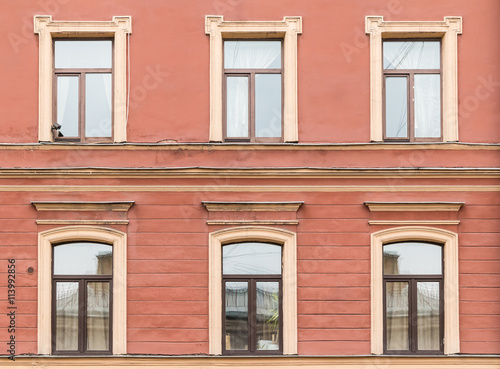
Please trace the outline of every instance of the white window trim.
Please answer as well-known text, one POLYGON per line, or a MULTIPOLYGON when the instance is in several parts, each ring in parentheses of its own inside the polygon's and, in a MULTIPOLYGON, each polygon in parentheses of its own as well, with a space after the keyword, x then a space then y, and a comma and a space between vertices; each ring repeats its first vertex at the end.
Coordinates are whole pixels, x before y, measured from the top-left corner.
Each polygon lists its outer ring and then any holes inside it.
POLYGON ((382 39, 387 38, 441 38, 442 42, 442 124, 443 131, 442 136, 444 142, 453 142, 458 141, 458 112, 457 51, 457 35, 462 33, 462 18, 454 16, 444 17, 444 21, 427 21, 423 22, 409 21, 384 21, 382 16, 365 16, 366 34, 370 34, 370 141, 379 142, 383 141, 383 72, 382 39))
POLYGON ((384 330, 383 317, 384 313, 383 302, 383 245, 387 243, 409 241, 416 241, 433 242, 443 244, 444 272, 443 276, 444 282, 444 354, 456 354, 460 352, 459 323, 458 246, 458 238, 457 233, 437 228, 409 226, 407 227, 400 227, 383 230, 372 234, 371 240, 371 349, 373 354, 379 355, 383 354, 383 334, 384 330))
POLYGON ((113 71, 113 142, 126 142, 127 96, 127 34, 131 34, 131 16, 114 16, 112 21, 53 21, 51 15, 35 15, 34 20, 34 32, 39 35, 39 142, 46 142, 54 141, 51 129, 53 121, 53 96, 52 92, 53 70, 53 39, 59 37, 74 37, 79 38, 83 37, 96 38, 110 37, 114 38, 113 71))
POLYGON ((39 233, 38 242, 38 354, 49 356, 52 352, 52 331, 51 327, 52 311, 52 250, 54 244, 65 242, 87 241, 107 243, 113 245, 113 315, 112 330, 113 334, 112 351, 113 355, 119 355, 126 354, 126 332, 127 303, 126 296, 127 272, 127 238, 125 233, 109 228, 86 226, 70 226, 50 230, 39 233))
POLYGON ((296 234, 292 232, 276 228, 252 226, 245 226, 220 230, 210 233, 209 238, 209 354, 214 355, 222 355, 222 349, 222 245, 229 243, 248 241, 257 241, 281 244, 283 248, 282 273, 283 299, 283 355, 297 355, 297 267, 296 234))
POLYGON ((280 38, 284 39, 283 72, 284 90, 283 88, 283 104, 284 108, 283 119, 283 136, 284 142, 298 142, 297 76, 297 35, 302 33, 302 18, 298 16, 285 16, 283 21, 224 21, 222 15, 207 15, 205 19, 206 34, 210 34, 210 142, 223 142, 223 97, 222 93, 223 85, 223 40, 233 38, 280 38))

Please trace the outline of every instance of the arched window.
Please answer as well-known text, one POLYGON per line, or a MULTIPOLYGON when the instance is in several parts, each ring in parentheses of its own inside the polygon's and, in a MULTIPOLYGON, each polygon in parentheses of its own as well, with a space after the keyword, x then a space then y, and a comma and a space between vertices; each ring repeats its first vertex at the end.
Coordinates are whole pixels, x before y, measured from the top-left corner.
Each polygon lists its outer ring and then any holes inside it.
MULTIPOLYGON (((297 354, 297 261, 296 238, 295 233, 277 228, 256 226, 243 226, 218 230, 209 234, 209 351, 211 355, 232 354, 257 354, 270 355, 274 354, 293 355, 297 354), (276 284, 256 284, 260 282, 278 282, 279 286, 278 304, 279 308, 279 330, 266 331, 265 335, 258 336, 257 331, 253 328, 255 333, 246 350, 230 350, 226 344, 225 289, 225 278, 236 276, 231 282, 248 282, 239 288, 248 286, 247 296, 255 291, 257 297, 257 287, 262 290, 262 297, 265 292, 268 299, 265 306, 275 310, 276 303, 271 303, 271 296, 275 296, 276 284), (236 256, 242 250, 247 247, 251 249, 253 257, 247 259, 244 255, 236 256), (261 349, 257 349, 257 344, 260 339, 261 349), (253 345, 255 351, 249 352, 253 345), (245 269, 241 269, 241 264, 245 265, 245 269), (274 344, 272 334, 278 332, 274 337, 274 344), (226 270, 222 270, 224 262, 226 270), (249 273, 253 269, 255 273, 249 273)), ((236 290, 236 285, 229 284, 230 293, 236 296, 236 292, 244 292, 236 290)), ((275 319, 267 312, 265 316, 270 323, 275 319)), ((257 298, 251 295, 249 301, 257 303, 257 298)), ((251 303, 246 303, 251 312, 251 303)))
POLYGON ((112 311, 113 246, 107 244, 92 242, 72 242, 54 245, 53 250, 53 266, 52 289, 53 293, 52 324, 52 352, 56 354, 80 354, 84 353, 101 354, 111 354, 112 331, 111 327, 112 311))
POLYGON ((389 353, 443 353, 443 247, 439 245, 425 242, 402 241, 383 245, 384 313, 384 352, 389 353))
POLYGON ((282 336, 282 246, 273 244, 260 242, 241 242, 222 246, 222 265, 223 273, 222 278, 223 288, 223 354, 279 354, 283 353, 282 336))

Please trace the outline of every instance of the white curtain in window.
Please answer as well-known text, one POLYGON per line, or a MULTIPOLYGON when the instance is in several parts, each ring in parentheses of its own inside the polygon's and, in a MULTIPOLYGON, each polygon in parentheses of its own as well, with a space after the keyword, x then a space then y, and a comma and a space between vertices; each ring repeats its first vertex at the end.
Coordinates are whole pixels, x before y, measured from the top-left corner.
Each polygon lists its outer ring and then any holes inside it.
POLYGON ((415 137, 441 137, 441 108, 440 85, 440 74, 416 74, 414 78, 415 116, 415 137))

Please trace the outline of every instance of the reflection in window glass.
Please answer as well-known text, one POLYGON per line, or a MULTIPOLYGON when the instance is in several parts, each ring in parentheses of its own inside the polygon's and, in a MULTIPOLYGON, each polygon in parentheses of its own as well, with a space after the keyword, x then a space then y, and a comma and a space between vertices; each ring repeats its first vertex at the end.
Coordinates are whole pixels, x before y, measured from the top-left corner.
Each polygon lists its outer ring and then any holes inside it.
POLYGON ((279 310, 279 282, 256 282, 256 310, 257 350, 279 350, 280 311, 279 310))
POLYGON ((281 274, 281 246, 271 244, 254 242, 242 242, 223 246, 223 273, 228 275, 243 274, 251 275, 266 274, 281 274))
POLYGON ((384 69, 440 69, 440 41, 385 41, 383 44, 383 65, 384 69))
POLYGON ((442 273, 442 247, 434 244, 419 242, 402 242, 400 243, 389 244, 383 246, 384 275, 390 275, 419 274, 423 275, 428 274, 437 275, 442 273))
POLYGON ((54 247, 54 275, 108 275, 112 274, 112 246, 104 244, 88 242, 78 242, 59 245, 54 247))
POLYGON ((110 324, 109 320, 110 316, 110 282, 87 282, 87 350, 94 351, 109 351, 109 330, 110 324))
POLYGON ((79 76, 60 76, 57 77, 57 121, 61 126, 60 132, 66 137, 77 137, 79 134, 79 76))
POLYGON ((249 137, 249 107, 248 84, 248 77, 236 76, 228 76, 226 80, 227 102, 226 110, 227 114, 227 137, 249 137))
POLYGON ((281 41, 224 41, 224 68, 233 69, 281 69, 281 41))
POLYGON ((225 342, 226 350, 248 350, 249 339, 248 324, 248 282, 232 282, 228 281, 225 285, 225 342))
POLYGON ((441 137, 441 96, 440 92, 441 88, 439 74, 416 74, 414 78, 415 121, 415 137, 441 137))
POLYGON ((79 282, 56 282, 55 301, 55 308, 56 312, 55 317, 56 320, 55 325, 56 332, 55 333, 56 338, 55 347, 57 351, 78 351, 78 342, 79 332, 78 328, 79 316, 79 282))
POLYGON ((55 61, 55 68, 112 68, 112 40, 58 40, 54 42, 55 61))
POLYGON ((112 82, 111 73, 86 73, 85 106, 85 116, 86 120, 85 129, 85 136, 90 137, 111 137, 111 124, 112 82))
POLYGON ((407 93, 407 77, 386 77, 385 82, 385 92, 386 94, 385 99, 386 105, 385 109, 386 119, 386 137, 395 138, 408 137, 408 109, 407 104, 408 100, 407 93))
POLYGON ((408 328, 409 316, 409 301, 408 296, 409 294, 407 282, 386 282, 386 324, 387 350, 409 350, 409 332, 408 328))
POLYGON ((282 99, 281 94, 281 74, 255 74, 255 137, 281 137, 281 103, 282 99))
POLYGON ((417 282, 417 316, 418 338, 418 350, 440 350, 440 313, 439 309, 440 303, 440 297, 439 282, 417 282))

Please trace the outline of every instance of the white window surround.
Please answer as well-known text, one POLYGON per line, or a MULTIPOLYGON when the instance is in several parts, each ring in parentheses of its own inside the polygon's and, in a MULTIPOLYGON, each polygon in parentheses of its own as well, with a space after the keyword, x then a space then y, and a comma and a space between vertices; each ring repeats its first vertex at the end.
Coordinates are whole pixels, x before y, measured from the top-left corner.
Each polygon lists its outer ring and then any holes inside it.
POLYGON ((284 39, 283 70, 283 136, 284 142, 298 142, 297 78, 297 35, 302 33, 302 18, 298 16, 285 16, 283 21, 224 21, 222 15, 207 15, 205 19, 205 32, 210 35, 210 134, 209 138, 211 142, 223 142, 223 136, 223 39, 239 39, 250 38, 254 39, 279 38, 284 39))
POLYGON ((382 16, 366 16, 365 20, 366 34, 370 34, 370 140, 376 142, 383 142, 383 107, 382 40, 388 38, 398 38, 402 39, 409 38, 440 38, 442 43, 442 136, 444 142, 453 142, 458 141, 458 101, 457 62, 457 35, 462 33, 462 18, 457 16, 450 16, 444 17, 444 21, 384 21, 382 16))
POLYGON ((107 243, 113 245, 113 299, 112 328, 113 336, 112 351, 113 355, 119 355, 126 354, 126 319, 127 315, 126 308, 127 254, 127 239, 125 233, 109 228, 86 226, 70 226, 50 230, 39 233, 38 242, 38 355, 50 355, 52 351, 52 331, 51 327, 52 311, 52 249, 54 244, 65 242, 87 241, 107 243))
POLYGON ((383 317, 384 313, 383 302, 383 245, 387 243, 409 241, 421 241, 443 244, 444 274, 444 354, 456 354, 460 352, 459 326, 458 249, 458 237, 456 233, 438 228, 408 226, 388 229, 373 233, 371 237, 371 341, 371 350, 373 354, 379 355, 383 354, 383 334, 384 328, 383 317))
POLYGON ((114 38, 113 49, 113 142, 126 142, 127 96, 127 34, 131 34, 131 16, 114 16, 112 21, 53 21, 51 15, 35 15, 34 20, 34 32, 39 35, 39 142, 46 142, 54 141, 51 130, 53 120, 53 59, 54 55, 53 48, 53 38, 114 38))
POLYGON ((223 244, 247 241, 255 241, 276 243, 283 246, 283 265, 282 274, 283 296, 283 355, 297 355, 297 277, 296 270, 297 266, 296 233, 276 228, 253 226, 245 226, 224 229, 210 233, 209 238, 209 354, 214 355, 221 355, 222 351, 222 249, 223 244))

